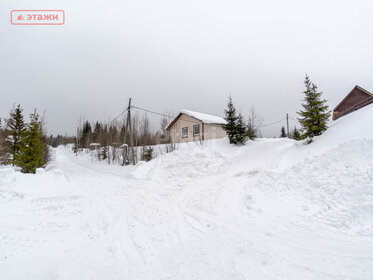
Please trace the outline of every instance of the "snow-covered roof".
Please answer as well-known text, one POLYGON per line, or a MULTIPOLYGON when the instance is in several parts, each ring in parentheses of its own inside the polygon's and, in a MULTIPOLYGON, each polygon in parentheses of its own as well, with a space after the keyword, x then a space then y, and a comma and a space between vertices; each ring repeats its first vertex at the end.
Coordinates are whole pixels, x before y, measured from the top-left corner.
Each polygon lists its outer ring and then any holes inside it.
POLYGON ((168 125, 166 129, 170 129, 176 121, 180 118, 182 114, 185 114, 194 118, 201 121, 202 122, 208 124, 225 124, 226 122, 222 117, 218 116, 211 115, 203 113, 187 110, 181 110, 177 117, 172 120, 168 125))
POLYGON ((181 113, 183 113, 190 116, 195 118, 203 122, 203 123, 214 124, 225 124, 226 122, 222 117, 218 116, 211 115, 203 113, 187 110, 181 110, 181 113))

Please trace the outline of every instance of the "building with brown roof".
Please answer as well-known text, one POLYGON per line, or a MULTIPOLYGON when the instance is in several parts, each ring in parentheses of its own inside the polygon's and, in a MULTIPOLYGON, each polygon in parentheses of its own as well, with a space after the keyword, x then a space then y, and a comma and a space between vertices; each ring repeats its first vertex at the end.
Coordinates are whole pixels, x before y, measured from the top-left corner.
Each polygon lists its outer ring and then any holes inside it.
POLYGON ((359 109, 363 107, 373 103, 373 94, 366 90, 356 85, 344 99, 337 105, 333 111, 333 120, 335 120, 350 113, 359 109))

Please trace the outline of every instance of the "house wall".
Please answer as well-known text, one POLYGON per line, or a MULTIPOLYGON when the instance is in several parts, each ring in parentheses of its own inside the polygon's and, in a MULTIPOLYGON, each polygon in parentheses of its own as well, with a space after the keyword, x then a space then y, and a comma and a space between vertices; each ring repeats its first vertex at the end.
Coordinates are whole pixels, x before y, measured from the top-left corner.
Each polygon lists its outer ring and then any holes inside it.
POLYGON ((204 140, 214 139, 218 139, 223 138, 226 136, 227 136, 226 131, 224 130, 222 125, 214 124, 204 124, 204 140))
POLYGON ((198 141, 202 140, 202 122, 188 115, 184 114, 182 114, 178 120, 174 123, 170 130, 171 141, 178 143, 194 141, 198 141), (200 135, 198 136, 193 136, 193 125, 197 125, 199 124, 200 126, 200 135), (182 128, 184 127, 188 127, 188 137, 183 139, 182 134, 182 128))
POLYGON ((204 140, 213 139, 217 139, 222 138, 226 136, 226 134, 221 125, 209 124, 205 124, 203 125, 201 121, 183 113, 180 117, 173 125, 170 129, 170 135, 172 141, 178 143, 196 141, 201 141, 202 137, 203 129, 204 131, 204 140), (200 124, 200 134, 197 136, 193 136, 193 126, 200 124), (188 127, 188 137, 184 138, 182 136, 182 127, 188 127))

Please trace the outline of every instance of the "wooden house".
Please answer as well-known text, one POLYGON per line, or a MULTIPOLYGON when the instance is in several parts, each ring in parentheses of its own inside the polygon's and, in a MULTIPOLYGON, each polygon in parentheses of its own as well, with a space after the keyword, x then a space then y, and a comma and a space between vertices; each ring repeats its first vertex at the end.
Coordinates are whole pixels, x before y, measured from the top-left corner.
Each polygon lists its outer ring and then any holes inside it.
POLYGON ((363 107, 373 103, 373 94, 362 88, 357 85, 356 85, 344 99, 337 105, 333 111, 333 120, 335 120, 350 113, 359 109, 363 107))

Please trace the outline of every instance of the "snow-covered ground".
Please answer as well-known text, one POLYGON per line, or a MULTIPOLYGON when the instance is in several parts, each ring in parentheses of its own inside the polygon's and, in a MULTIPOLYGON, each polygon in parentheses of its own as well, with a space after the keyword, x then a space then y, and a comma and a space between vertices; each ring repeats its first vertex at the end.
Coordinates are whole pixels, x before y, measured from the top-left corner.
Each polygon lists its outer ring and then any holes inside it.
POLYGON ((373 106, 371 105, 333 123, 327 132, 309 146, 286 139, 259 139, 242 147, 231 146, 224 140, 208 142, 204 146, 193 144, 181 146, 175 151, 134 167, 109 166, 82 156, 76 158, 69 148, 55 148, 55 161, 45 170, 39 170, 36 175, 21 174, 10 167, 0 167, 0 279, 207 279, 373 279, 373 106))

